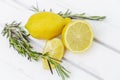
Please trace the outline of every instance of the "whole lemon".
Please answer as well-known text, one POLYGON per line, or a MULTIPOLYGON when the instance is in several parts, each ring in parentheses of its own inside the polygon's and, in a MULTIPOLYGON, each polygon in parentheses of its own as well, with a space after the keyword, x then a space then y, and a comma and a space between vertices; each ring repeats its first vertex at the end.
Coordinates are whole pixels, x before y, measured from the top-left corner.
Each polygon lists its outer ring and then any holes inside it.
POLYGON ((32 37, 39 39, 46 39, 47 40, 57 36, 61 33, 62 30, 65 25, 66 24, 70 22, 72 20, 68 18, 65 18, 65 19, 57 14, 56 14, 52 12, 38 12, 40 13, 36 13, 31 16, 28 21, 26 25, 25 26, 28 31, 32 37))

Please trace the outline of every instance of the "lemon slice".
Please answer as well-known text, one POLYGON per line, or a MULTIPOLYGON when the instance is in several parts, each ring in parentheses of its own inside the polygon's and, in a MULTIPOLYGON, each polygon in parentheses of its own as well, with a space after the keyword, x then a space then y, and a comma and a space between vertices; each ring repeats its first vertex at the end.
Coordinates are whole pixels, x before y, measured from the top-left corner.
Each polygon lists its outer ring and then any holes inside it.
POLYGON ((92 43, 93 39, 93 32, 89 23, 85 21, 81 20, 76 20, 71 22, 67 25, 66 25, 62 32, 62 39, 67 49, 71 51, 76 53, 77 52, 83 52, 89 48, 92 43))
MULTIPOLYGON (((43 53, 49 53, 50 57, 60 60, 63 58, 64 54, 64 46, 61 40, 57 38, 55 38, 51 40, 48 40, 45 47, 43 51, 43 53)), ((47 61, 44 59, 42 59, 44 69, 49 69, 49 67, 47 61)), ((53 69, 53 67, 55 66, 51 65, 53 69)))

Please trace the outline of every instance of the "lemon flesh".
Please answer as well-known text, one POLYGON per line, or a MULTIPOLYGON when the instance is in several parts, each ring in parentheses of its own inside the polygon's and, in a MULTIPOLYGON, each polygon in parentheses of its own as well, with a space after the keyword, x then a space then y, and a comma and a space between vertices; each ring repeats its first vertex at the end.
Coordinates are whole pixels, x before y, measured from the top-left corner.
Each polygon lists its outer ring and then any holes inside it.
MULTIPOLYGON (((48 40, 45 47, 43 51, 43 53, 49 53, 50 57, 54 58, 58 60, 61 60, 63 58, 64 54, 64 46, 61 40, 57 38, 55 38, 51 40, 48 40)), ((47 61, 44 59, 42 59, 44 69, 49 69, 49 67, 47 61)), ((54 67, 52 64, 52 69, 54 67)))
POLYGON ((27 24, 25 26, 28 31, 32 37, 39 39, 43 39, 47 40, 52 38, 58 36, 61 32, 66 23, 67 21, 68 23, 68 19, 65 19, 57 14, 50 12, 38 12, 40 13, 36 13, 31 16, 28 20, 27 24))
POLYGON ((74 21, 65 26, 65 28, 63 30, 62 35, 62 39, 67 49, 69 49, 71 51, 76 53, 77 52, 83 52, 89 48, 92 43, 93 39, 93 32, 89 23, 85 21, 81 20, 78 20, 74 21))

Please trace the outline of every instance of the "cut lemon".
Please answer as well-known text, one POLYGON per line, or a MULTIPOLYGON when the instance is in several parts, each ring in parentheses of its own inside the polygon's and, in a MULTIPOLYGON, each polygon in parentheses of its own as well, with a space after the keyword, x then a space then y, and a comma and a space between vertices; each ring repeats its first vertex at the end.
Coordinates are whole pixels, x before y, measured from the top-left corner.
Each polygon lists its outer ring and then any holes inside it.
MULTIPOLYGON (((61 40, 57 38, 55 38, 51 40, 48 40, 45 47, 43 51, 43 53, 49 53, 50 57, 54 58, 58 60, 61 60, 63 58, 64 54, 64 46, 61 40)), ((45 69, 49 69, 48 63, 47 60, 43 59, 42 58, 43 66, 45 69)), ((53 69, 53 67, 55 66, 51 65, 53 69)))
POLYGON ((62 39, 64 43, 64 44, 68 50, 69 50, 76 53, 77 52, 83 52, 89 48, 92 43, 93 39, 93 32, 89 23, 85 21, 81 20, 76 20, 72 22, 71 22, 67 25, 65 27, 62 32, 62 39))

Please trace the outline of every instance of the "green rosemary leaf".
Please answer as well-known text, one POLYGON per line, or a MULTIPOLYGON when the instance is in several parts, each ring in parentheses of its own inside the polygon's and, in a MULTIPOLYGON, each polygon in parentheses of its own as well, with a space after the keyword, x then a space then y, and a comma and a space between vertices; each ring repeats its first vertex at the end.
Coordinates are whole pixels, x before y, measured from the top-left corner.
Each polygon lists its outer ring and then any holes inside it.
POLYGON ((52 75, 53 73, 53 71, 49 60, 47 60, 49 68, 51 72, 52 75))

